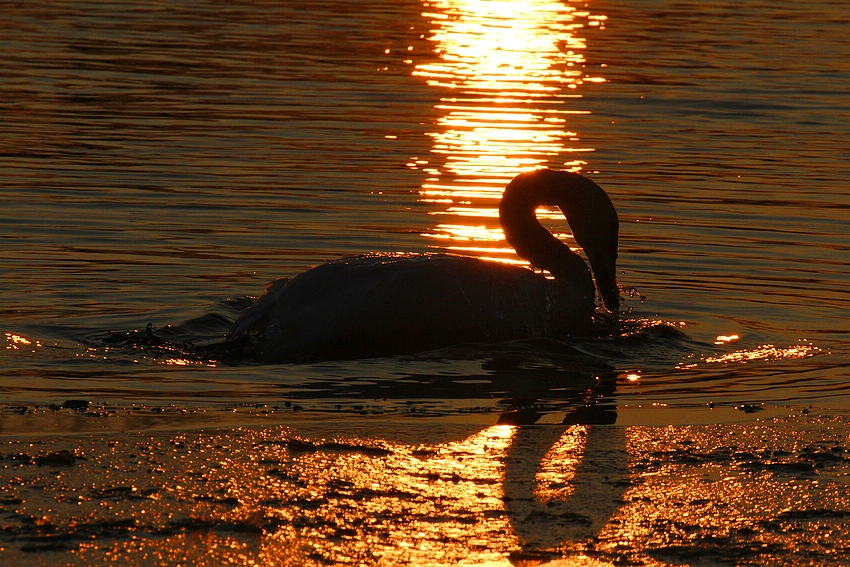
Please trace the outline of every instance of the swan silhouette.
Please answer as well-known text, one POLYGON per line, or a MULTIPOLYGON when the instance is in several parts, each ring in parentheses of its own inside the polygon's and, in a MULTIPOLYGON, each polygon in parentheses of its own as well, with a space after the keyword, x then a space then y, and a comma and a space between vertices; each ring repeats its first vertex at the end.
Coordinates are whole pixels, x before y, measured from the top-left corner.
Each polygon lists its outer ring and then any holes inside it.
POLYGON ((230 341, 247 334, 249 357, 272 362, 290 362, 374 357, 422 351, 467 342, 489 342, 588 333, 595 310, 594 280, 584 260, 537 222, 536 209, 542 206, 558 206, 565 216, 577 241, 587 256, 606 309, 616 311, 620 302, 615 273, 618 239, 618 215, 607 194, 594 182, 576 173, 541 169, 517 175, 506 187, 499 208, 500 222, 508 243, 533 266, 550 272, 554 280, 529 269, 475 258, 440 254, 412 255, 368 255, 346 258, 315 267, 289 280, 278 280, 269 286, 266 294, 240 314, 227 335, 230 341))

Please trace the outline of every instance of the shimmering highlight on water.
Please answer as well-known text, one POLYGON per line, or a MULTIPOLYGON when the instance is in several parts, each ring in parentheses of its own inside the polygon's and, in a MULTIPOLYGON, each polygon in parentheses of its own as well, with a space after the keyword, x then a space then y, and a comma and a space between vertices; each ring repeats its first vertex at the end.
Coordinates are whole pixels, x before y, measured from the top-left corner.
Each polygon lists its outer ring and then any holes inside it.
POLYGON ((434 26, 429 40, 433 42, 440 61, 416 65, 412 75, 426 79, 428 85, 443 93, 435 108, 443 114, 437 121, 438 131, 427 134, 433 139, 430 161, 421 160, 407 166, 423 169, 429 176, 420 190, 424 202, 433 204, 438 224, 423 235, 434 239, 436 248, 503 261, 518 262, 514 252, 505 246, 497 221, 497 204, 505 185, 519 172, 548 165, 579 171, 585 162, 576 158, 564 163, 563 157, 593 149, 579 147, 577 133, 567 130, 571 116, 588 112, 577 107, 581 95, 570 93, 586 80, 605 81, 600 77, 590 77, 584 67, 585 40, 579 34, 588 21, 597 24, 605 19, 567 4, 545 0, 527 3, 495 1, 477 2, 453 1, 427 3, 430 10, 422 15, 434 26), (439 217, 452 217, 453 223, 439 217))
MULTIPOLYGON (((373 395, 382 411, 456 412, 474 407, 498 415, 501 401, 529 388, 558 415, 583 399, 575 393, 600 374, 607 383, 594 394, 617 405, 682 408, 762 403, 799 408, 815 404, 846 406, 850 275, 846 269, 848 203, 846 61, 850 55, 843 3, 663 2, 649 9, 621 2, 371 2, 352 17, 345 2, 326 2, 142 3, 77 2, 4 4, 4 32, 0 44, 0 107, 4 114, 0 161, 0 310, 4 325, 0 372, 7 401, 44 405, 81 397, 118 404, 163 400, 180 404, 296 400, 306 408, 353 407, 373 395), (194 347, 220 340, 248 295, 262 294, 263 284, 349 253, 448 250, 516 263, 496 224, 495 203, 504 184, 517 170, 539 166, 578 168, 608 190, 621 216, 619 278, 627 298, 616 337, 571 343, 588 359, 523 344, 421 357, 279 368, 213 365, 190 357, 194 347), (486 380, 473 390, 463 380, 486 380)), ((540 211, 545 223, 569 244, 569 228, 555 211, 540 211)))

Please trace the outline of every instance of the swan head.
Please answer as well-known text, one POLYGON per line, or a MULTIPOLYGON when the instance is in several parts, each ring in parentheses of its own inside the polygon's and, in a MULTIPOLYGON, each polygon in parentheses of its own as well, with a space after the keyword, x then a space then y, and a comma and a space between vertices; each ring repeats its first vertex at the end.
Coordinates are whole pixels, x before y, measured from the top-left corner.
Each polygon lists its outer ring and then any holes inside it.
MULTIPOLYGON (((585 252, 604 305, 610 311, 616 311, 619 306, 619 293, 616 280, 616 269, 619 223, 615 208, 605 191, 590 179, 572 172, 539 169, 534 171, 522 173, 512 180, 505 191, 500 209, 500 214, 507 239, 520 255, 539 267, 547 269, 557 276, 557 266, 546 265, 547 259, 533 253, 523 253, 530 248, 522 236, 516 238, 519 232, 509 219, 509 209, 522 210, 522 216, 527 220, 532 219, 537 228, 533 232, 546 231, 536 220, 534 211, 541 206, 558 206, 566 217, 576 242, 585 252)), ((551 240, 548 248, 552 248, 551 240)))
POLYGON ((617 213, 610 199, 603 189, 592 181, 582 176, 565 172, 557 172, 573 176, 564 179, 573 186, 573 195, 563 203, 558 205, 566 216, 576 241, 583 250, 591 266, 595 281, 605 307, 612 312, 619 308, 619 292, 616 279, 616 263, 618 255, 618 242, 619 222, 617 213))

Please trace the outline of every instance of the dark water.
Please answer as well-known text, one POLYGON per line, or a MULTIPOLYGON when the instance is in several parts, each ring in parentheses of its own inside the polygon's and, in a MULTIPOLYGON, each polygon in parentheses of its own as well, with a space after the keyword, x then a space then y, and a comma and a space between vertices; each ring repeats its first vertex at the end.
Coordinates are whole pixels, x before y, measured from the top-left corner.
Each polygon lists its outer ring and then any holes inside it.
MULTIPOLYGON (((603 419, 617 407, 668 405, 680 417, 698 406, 848 408, 850 175, 850 41, 844 1, 704 2, 495 2, 173 2, 134 2, 64 2, 60 4, 0 2, 0 301, 6 348, 0 355, 0 392, 9 404, 46 404, 75 398, 107 403, 190 406, 232 403, 300 404, 308 409, 450 414, 544 404, 539 411, 568 416, 589 397, 601 400, 603 419), (211 364, 187 356, 188 347, 219 341, 248 295, 260 295, 265 283, 340 256, 368 252, 456 251, 508 259, 491 215, 500 189, 516 172, 542 165, 579 170, 607 189, 621 216, 620 277, 628 296, 620 330, 610 337, 563 343, 525 343, 452 349, 408 357, 303 365, 211 364)), ((553 215, 552 230, 569 232, 553 215)))

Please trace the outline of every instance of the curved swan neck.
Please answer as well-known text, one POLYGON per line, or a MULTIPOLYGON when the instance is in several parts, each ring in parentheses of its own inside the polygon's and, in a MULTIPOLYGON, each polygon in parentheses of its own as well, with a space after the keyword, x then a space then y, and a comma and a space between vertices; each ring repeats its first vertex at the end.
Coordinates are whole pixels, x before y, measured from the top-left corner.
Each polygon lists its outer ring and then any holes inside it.
POLYGON ((554 274, 560 271, 564 262, 574 263, 573 258, 579 261, 587 272, 587 268, 580 257, 543 227, 537 219, 536 210, 542 206, 551 206, 551 204, 517 193, 510 194, 506 192, 500 205, 500 221, 506 239, 520 257, 528 261, 535 267, 548 270, 554 274))
POLYGON ((501 224, 507 241, 516 250, 517 254, 539 268, 548 270, 560 282, 578 286, 584 296, 589 288, 591 302, 595 292, 589 269, 582 259, 541 225, 536 216, 536 209, 543 206, 558 206, 566 217, 577 243, 583 248, 590 261, 605 304, 610 309, 616 309, 619 301, 615 280, 618 222, 616 212, 606 193, 592 181, 578 174, 544 169, 520 174, 506 187, 499 207, 501 224))

